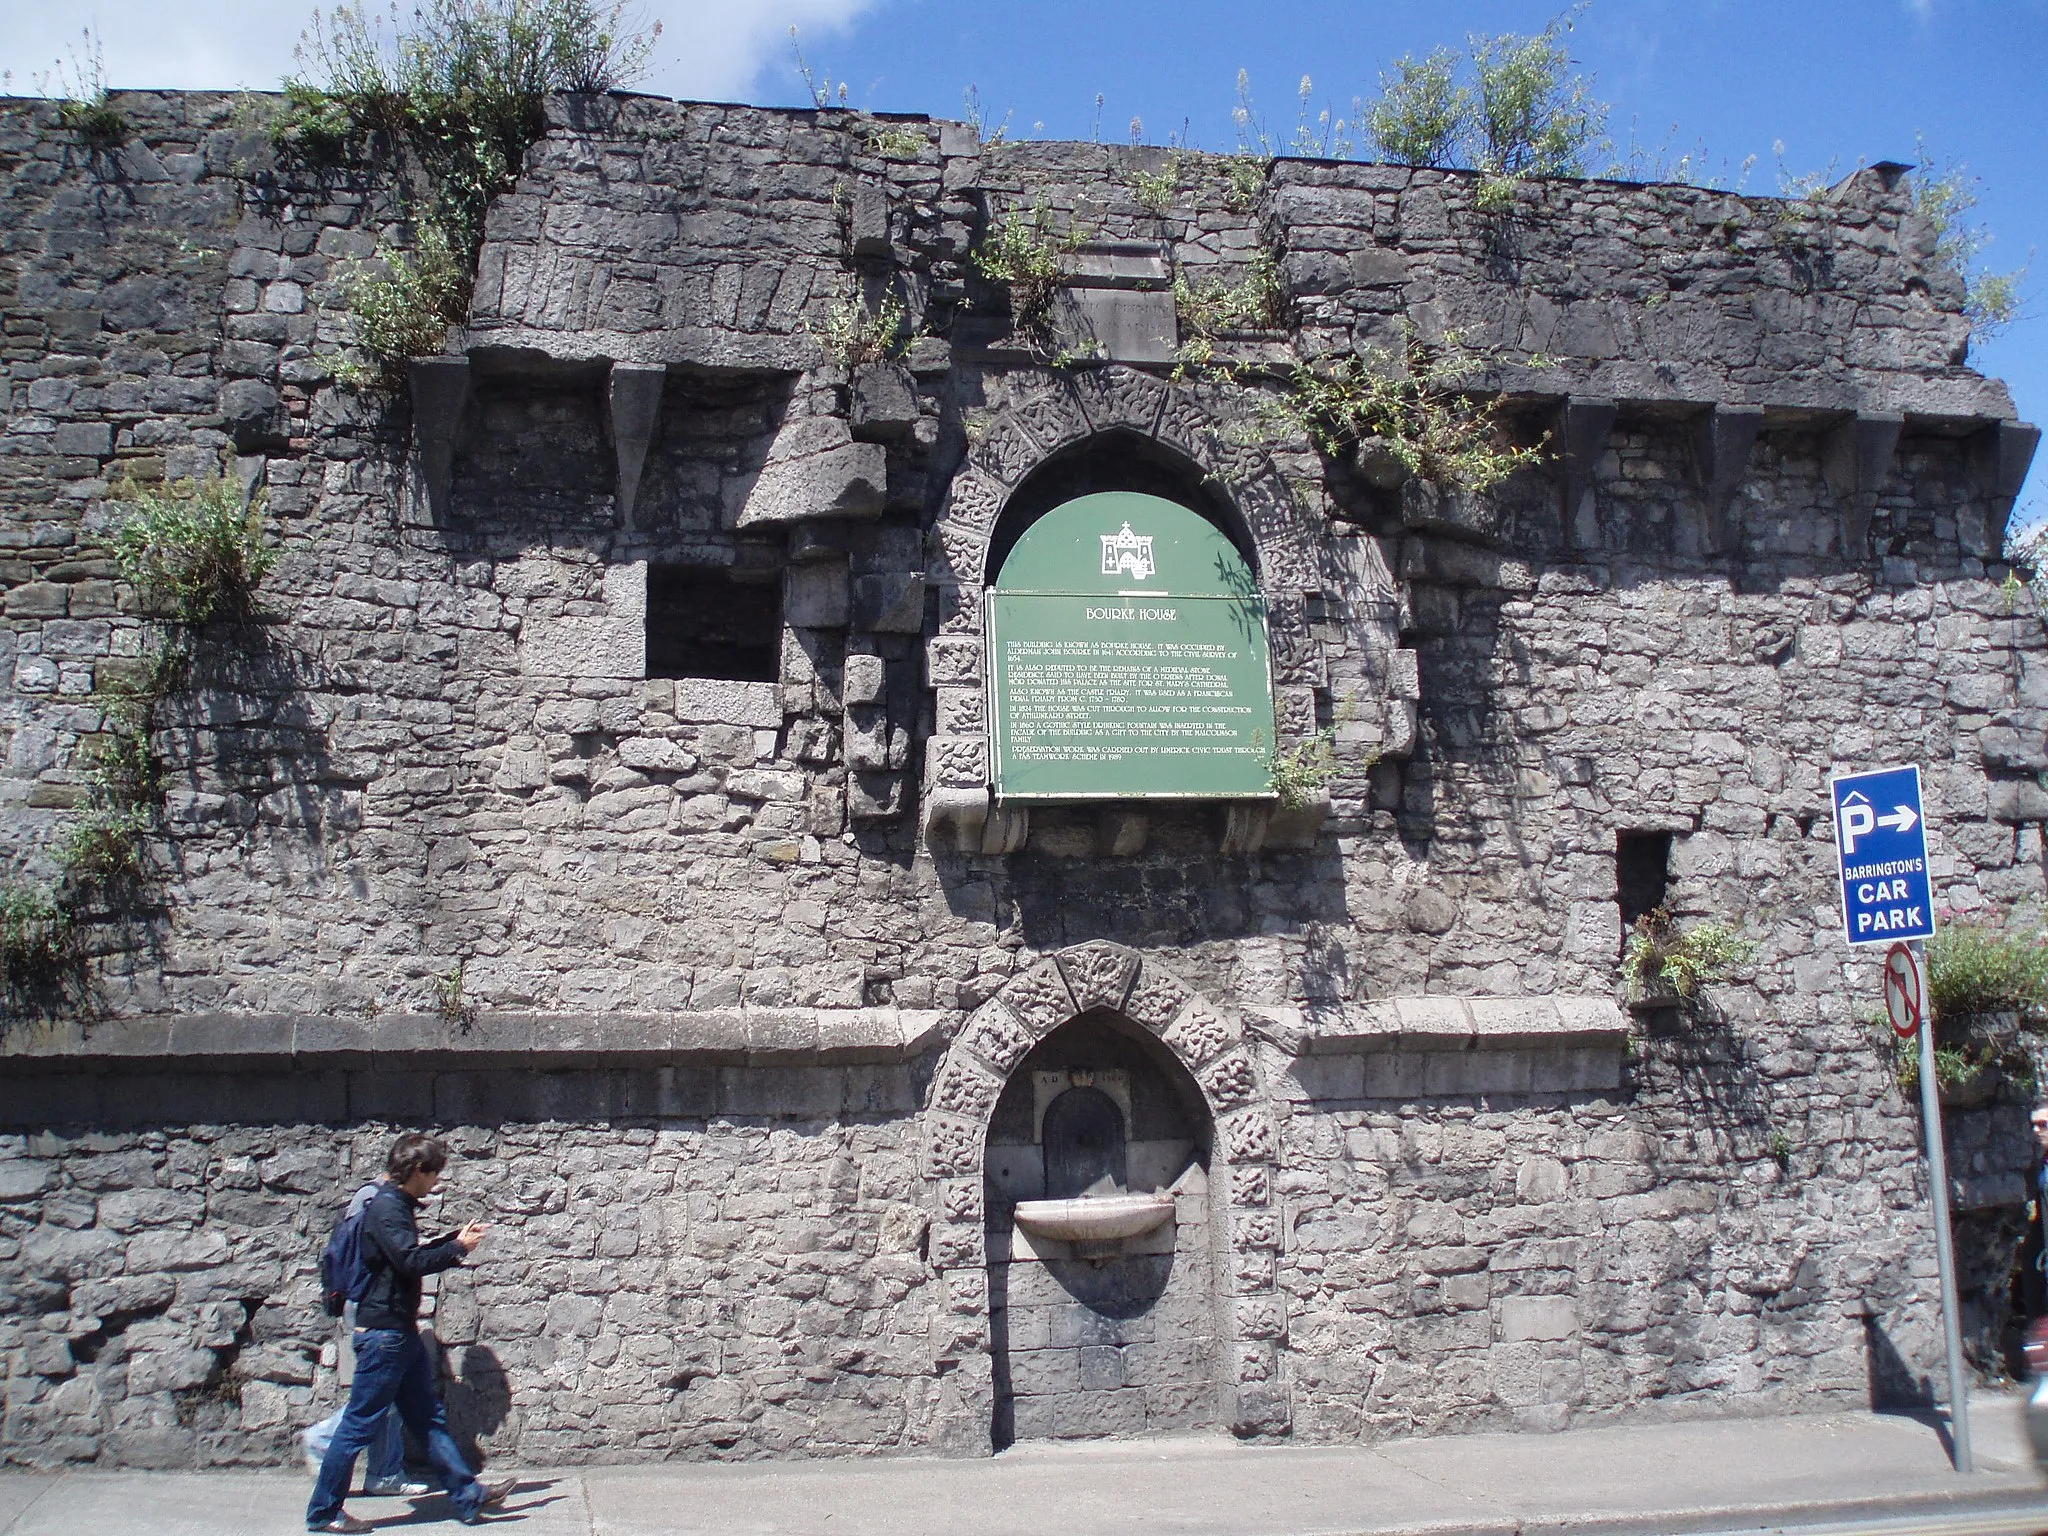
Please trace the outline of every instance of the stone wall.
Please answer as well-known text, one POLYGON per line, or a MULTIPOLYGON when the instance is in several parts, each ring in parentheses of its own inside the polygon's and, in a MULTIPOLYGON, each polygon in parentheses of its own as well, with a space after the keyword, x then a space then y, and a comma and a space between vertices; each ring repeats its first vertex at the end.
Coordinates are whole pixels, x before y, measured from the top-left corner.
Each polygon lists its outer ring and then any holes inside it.
MULTIPOLYGON (((1999 560, 2002 525, 2032 442, 2001 387, 1967 368, 1959 292, 1892 170, 1865 171, 1810 205, 1678 187, 1532 182, 1500 216, 1459 173, 1190 156, 1165 213, 1137 200, 1162 151, 1056 144, 980 145, 963 126, 624 99, 564 102, 490 221, 471 320, 398 396, 343 387, 344 265, 401 232, 401 199, 375 167, 282 166, 229 97, 123 95, 129 144, 88 154, 40 103, 0 102, 6 414, 0 452, 6 867, 43 880, 89 791, 87 753, 146 636, 104 550, 119 481, 229 471, 266 492, 280 552, 259 623, 209 628, 159 741, 172 772, 145 902, 93 914, 87 1007, 11 1024, 0 1091, 6 1457, 119 1461, 274 1458, 332 1390, 310 1292, 313 1250, 347 1184, 393 1125, 456 1127, 459 1197, 506 1221, 484 1264, 442 1294, 440 1328, 484 1443, 529 1459, 987 1448, 995 1397, 980 1143, 1021 1017, 1120 1007, 1171 1044, 1190 997, 1216 1026, 1183 1060, 1241 1146, 1210 1147, 1212 1288, 1216 1422, 1310 1439, 1854 1401, 1924 1380, 1938 1354, 1914 1125, 1867 1015, 1875 970, 1836 939, 1826 775, 1908 756, 1924 763, 1941 899, 1963 909, 2042 900, 2044 626, 1999 560), (1334 733, 1340 771, 1313 817, 1190 806, 1017 812, 988 803, 980 587, 1018 519, 1059 492, 1112 486, 1179 496, 1241 538, 1271 610, 1280 728, 1334 733), (1479 499, 1384 483, 1262 413, 1294 362, 1450 332, 1494 349, 1484 381, 1549 461, 1479 499), (1671 901, 1685 919, 1743 918, 1760 947, 1684 1032, 1623 1035, 1616 835, 1672 833, 1671 901), (716 569, 783 617, 774 680, 647 677, 648 570, 716 569), (1086 235, 1062 314, 1102 350, 1060 367, 968 259, 990 227, 1039 209, 1086 235), (1174 377, 1167 275, 1234 283, 1264 251, 1278 263, 1287 326, 1216 338, 1242 375, 1174 377), (901 359, 845 373, 814 340, 834 302, 893 293, 920 331, 901 359), (1174 1004, 1129 989, 1157 970, 1174 1004)), ((1969 1129, 1957 1177, 1994 1245, 2018 1149, 2006 1122, 1969 1129)))

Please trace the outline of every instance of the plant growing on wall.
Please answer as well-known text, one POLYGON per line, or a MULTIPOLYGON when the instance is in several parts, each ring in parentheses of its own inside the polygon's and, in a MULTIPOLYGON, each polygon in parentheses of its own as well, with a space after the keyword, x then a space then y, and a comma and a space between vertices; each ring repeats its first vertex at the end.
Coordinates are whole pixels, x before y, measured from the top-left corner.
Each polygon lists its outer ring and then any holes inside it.
POLYGON ((1669 909, 1658 908, 1637 919, 1630 931, 1622 963, 1623 978, 1632 998, 1650 998, 1666 988, 1683 1002, 1693 999, 1701 986, 1726 980, 1755 951, 1757 944, 1731 925, 1712 920, 1683 929, 1669 909))
POLYGON ((1963 919, 1942 923, 1926 944, 1927 987, 1937 1017, 1957 1018, 1996 1013, 2015 1013, 2023 1023, 2038 1028, 2048 1024, 2048 937, 2039 926, 2015 930, 1992 922, 1963 919))
POLYGON ((1300 809, 1314 802, 1318 794, 1336 778, 1338 771, 1333 729, 1326 727, 1291 747, 1275 749, 1268 766, 1272 787, 1282 806, 1289 809, 1300 809))
POLYGON ((1326 452, 1338 453, 1371 439, 1377 442, 1411 474, 1443 487, 1478 493, 1491 489, 1519 469, 1541 462, 1545 445, 1515 446, 1505 435, 1498 398, 1481 395, 1474 388, 1490 357, 1468 348, 1453 330, 1434 343, 1411 338, 1402 357, 1370 346, 1359 353, 1293 367, 1288 394, 1266 404, 1268 414, 1302 432, 1326 452))
POLYGON ((439 352, 446 325, 465 319, 489 201, 510 184, 545 127, 545 99, 552 92, 606 92, 644 75, 660 27, 636 28, 624 0, 424 0, 404 25, 393 8, 391 32, 364 6, 340 5, 315 17, 297 50, 298 72, 284 83, 286 100, 270 129, 284 151, 332 157, 376 135, 397 148, 420 197, 414 215, 416 256, 353 270, 345 286, 360 343, 379 364, 376 374, 358 373, 356 382, 397 377, 407 352, 379 349, 423 347, 439 352))
POLYGON ((1190 281, 1184 272, 1175 273, 1173 292, 1182 338, 1176 357, 1176 380, 1197 371, 1214 369, 1217 365, 1217 339, 1230 331, 1274 329, 1286 323, 1286 303, 1275 256, 1262 249, 1253 259, 1244 276, 1233 284, 1216 277, 1199 283, 1190 281))
POLYGON ((19 881, 0 883, 0 1000, 9 1014, 30 1012, 62 994, 77 967, 79 953, 72 917, 48 889, 19 881))
POLYGON ((59 121, 91 150, 113 149, 125 142, 129 131, 125 118, 110 102, 100 40, 89 26, 81 29, 82 48, 74 46, 68 58, 54 61, 51 68, 32 77, 39 93, 58 98, 59 121))
POLYGON ((871 308, 863 296, 855 292, 830 302, 817 320, 805 320, 805 328, 829 360, 845 371, 900 355, 910 339, 906 309, 893 295, 886 295, 878 308, 871 308))
POLYGON ((1980 270, 1979 259, 1993 237, 1970 217, 1979 200, 1977 180, 1961 162, 1938 162, 1924 139, 1916 143, 1920 162, 1909 183, 1915 212, 1930 226, 1935 238, 1934 258, 1963 278, 1965 289, 1963 312, 1978 339, 1990 338, 2016 318, 2020 309, 2019 290, 2028 273, 2025 267, 2002 273, 1980 270))
POLYGON ((974 250, 973 262, 980 276, 1007 288, 1014 327, 1040 344, 1047 340, 1052 307, 1061 285, 1071 274, 1071 256, 1086 239, 1079 228, 1060 229, 1050 204, 1041 198, 1026 215, 1013 210, 997 221, 974 250))
POLYGON ((1588 155, 1602 142, 1608 107, 1594 98, 1590 81, 1578 74, 1565 43, 1582 5, 1556 18, 1539 34, 1472 34, 1464 54, 1442 47, 1421 58, 1406 54, 1381 76, 1379 97, 1361 112, 1367 135, 1381 156, 1394 163, 1423 167, 1475 169, 1484 174, 1475 198, 1482 212, 1501 213, 1513 206, 1516 184, 1526 177, 1585 175, 1588 155))
POLYGON ((238 620, 253 617, 255 589, 275 563, 276 553, 265 537, 262 491, 246 498, 240 480, 224 474, 205 480, 185 479, 158 488, 127 480, 116 490, 115 499, 128 508, 114 535, 113 552, 124 577, 133 585, 146 613, 179 625, 198 628, 216 619, 238 620))

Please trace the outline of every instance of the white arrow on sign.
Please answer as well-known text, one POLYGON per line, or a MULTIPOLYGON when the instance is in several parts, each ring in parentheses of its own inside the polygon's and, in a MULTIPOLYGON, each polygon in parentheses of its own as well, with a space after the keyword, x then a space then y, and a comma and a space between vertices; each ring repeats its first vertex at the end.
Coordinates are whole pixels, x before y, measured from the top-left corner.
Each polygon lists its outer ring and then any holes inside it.
POLYGON ((1896 805, 1891 813, 1879 816, 1860 791, 1854 791, 1844 798, 1841 814, 1841 837, 1844 855, 1853 855, 1860 839, 1880 827, 1906 834, 1919 824, 1920 816, 1908 805, 1896 805))

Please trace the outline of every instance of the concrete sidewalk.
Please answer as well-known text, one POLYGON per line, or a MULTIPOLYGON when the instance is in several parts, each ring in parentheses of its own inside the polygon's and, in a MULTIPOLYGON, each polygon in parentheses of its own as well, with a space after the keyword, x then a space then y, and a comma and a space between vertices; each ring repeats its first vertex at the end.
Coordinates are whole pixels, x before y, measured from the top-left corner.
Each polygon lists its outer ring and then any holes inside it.
MULTIPOLYGON (((1952 1472, 1940 1429, 1912 1418, 1860 1414, 1609 1427, 1549 1435, 1480 1435, 1344 1448, 1255 1447, 1212 1438, 1017 1449, 984 1461, 893 1460, 599 1467, 530 1473, 498 1523, 525 1536, 796 1536, 1094 1536, 1335 1536, 1339 1533, 1599 1533, 1603 1536, 1782 1530, 1960 1536, 2048 1532, 2048 1488, 2027 1450, 2017 1397, 1981 1397, 1972 1416, 1978 1472, 1966 1478, 1952 1472)), ((289 1473, 75 1472, 0 1475, 0 1536, 286 1536, 301 1529, 309 1478, 289 1473)), ((350 1511, 387 1529, 418 1527, 446 1515, 439 1496, 416 1501, 353 1498, 350 1511)))

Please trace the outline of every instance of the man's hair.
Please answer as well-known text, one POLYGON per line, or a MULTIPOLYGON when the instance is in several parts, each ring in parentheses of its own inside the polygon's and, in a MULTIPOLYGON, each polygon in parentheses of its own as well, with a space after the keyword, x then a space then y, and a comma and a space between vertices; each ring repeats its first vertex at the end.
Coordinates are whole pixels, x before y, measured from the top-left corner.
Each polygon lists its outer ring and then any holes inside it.
POLYGON ((406 1133, 393 1143, 387 1158, 387 1172, 391 1182, 402 1185, 417 1173, 437 1173, 446 1167, 450 1154, 445 1142, 421 1133, 406 1133))

